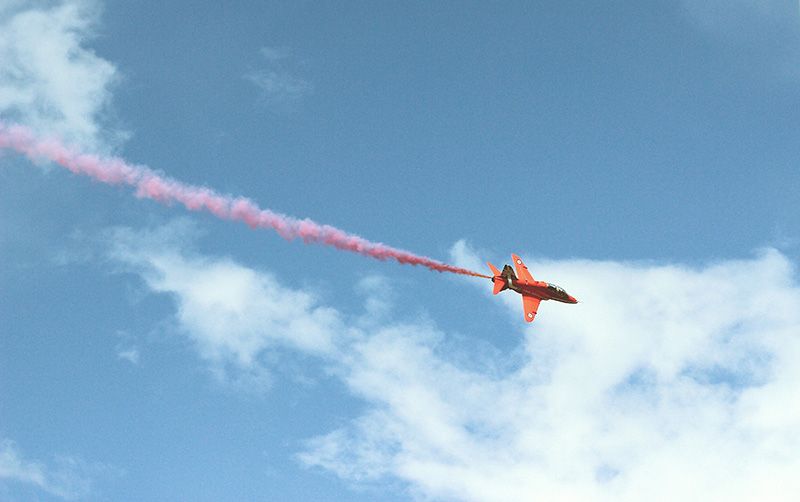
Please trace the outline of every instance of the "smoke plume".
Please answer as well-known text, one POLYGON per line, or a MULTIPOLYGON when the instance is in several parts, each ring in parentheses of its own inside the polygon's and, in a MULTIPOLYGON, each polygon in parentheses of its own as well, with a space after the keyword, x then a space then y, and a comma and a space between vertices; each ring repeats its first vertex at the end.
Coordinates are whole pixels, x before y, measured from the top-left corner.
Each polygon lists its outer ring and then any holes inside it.
POLYGON ((158 173, 148 167, 130 164, 119 158, 103 158, 95 155, 82 153, 54 138, 38 138, 28 127, 0 123, 0 149, 10 149, 34 161, 48 160, 76 174, 87 176, 97 181, 112 185, 127 185, 133 187, 137 197, 151 199, 164 204, 179 203, 191 211, 206 211, 221 219, 240 221, 255 229, 272 229, 287 241, 299 238, 305 242, 330 246, 380 260, 394 260, 402 264, 417 265, 437 271, 480 277, 489 277, 466 269, 450 265, 377 242, 373 242, 331 226, 318 223, 309 219, 298 219, 262 208, 250 199, 219 194, 212 189, 186 184, 158 173))

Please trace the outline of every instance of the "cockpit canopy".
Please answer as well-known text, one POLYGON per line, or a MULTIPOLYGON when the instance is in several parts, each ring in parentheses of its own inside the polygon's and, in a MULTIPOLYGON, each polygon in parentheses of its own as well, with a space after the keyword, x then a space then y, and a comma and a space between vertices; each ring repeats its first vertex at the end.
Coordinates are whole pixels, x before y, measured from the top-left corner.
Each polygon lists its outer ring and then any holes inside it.
POLYGON ((548 283, 548 288, 552 291, 557 295, 563 298, 567 298, 568 296, 567 292, 562 288, 559 286, 552 284, 548 283))

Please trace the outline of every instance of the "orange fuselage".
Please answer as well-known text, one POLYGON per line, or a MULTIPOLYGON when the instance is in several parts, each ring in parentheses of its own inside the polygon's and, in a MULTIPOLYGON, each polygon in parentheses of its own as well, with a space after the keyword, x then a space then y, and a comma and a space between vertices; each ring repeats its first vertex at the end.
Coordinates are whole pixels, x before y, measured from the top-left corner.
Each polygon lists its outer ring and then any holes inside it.
POLYGON ((574 304, 578 301, 559 287, 543 281, 536 281, 530 282, 520 279, 515 279, 511 277, 505 277, 507 288, 523 295, 532 296, 541 300, 554 300, 564 303, 574 304))

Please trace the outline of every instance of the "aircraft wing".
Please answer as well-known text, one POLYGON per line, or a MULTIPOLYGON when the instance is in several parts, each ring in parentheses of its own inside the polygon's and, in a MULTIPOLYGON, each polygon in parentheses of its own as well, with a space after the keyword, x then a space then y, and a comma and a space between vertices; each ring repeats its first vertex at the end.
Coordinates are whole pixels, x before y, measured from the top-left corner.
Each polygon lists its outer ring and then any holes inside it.
POLYGON ((537 313, 538 308, 541 301, 540 299, 532 296, 522 295, 523 302, 523 306, 525 321, 529 322, 533 321, 537 313))
POLYGON ((518 255, 512 253, 512 257, 517 274, 518 279, 531 283, 535 282, 533 277, 528 270, 526 266, 522 261, 518 255))

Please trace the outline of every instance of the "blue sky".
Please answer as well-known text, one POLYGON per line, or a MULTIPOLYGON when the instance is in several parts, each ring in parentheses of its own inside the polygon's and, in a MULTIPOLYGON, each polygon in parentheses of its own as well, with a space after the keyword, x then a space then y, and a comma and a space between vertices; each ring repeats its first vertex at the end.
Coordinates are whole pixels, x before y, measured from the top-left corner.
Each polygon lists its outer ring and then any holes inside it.
POLYGON ((5 500, 634 500, 663 496, 725 500, 786 499, 798 490, 800 411, 795 384, 800 376, 800 288, 797 283, 800 89, 800 6, 787 1, 508 2, 409 2, 393 5, 364 2, 163 2, 0 0, 0 119, 59 137, 84 151, 118 156, 189 183, 251 198, 266 208, 340 227, 368 238, 483 272, 486 259, 502 266, 512 251, 524 255, 535 277, 559 283, 583 302, 575 306, 544 303, 534 324, 525 325, 517 296, 492 297, 487 283, 282 240, 275 234, 136 198, 124 188, 109 187, 3 151, 0 158, 0 496, 5 500))

